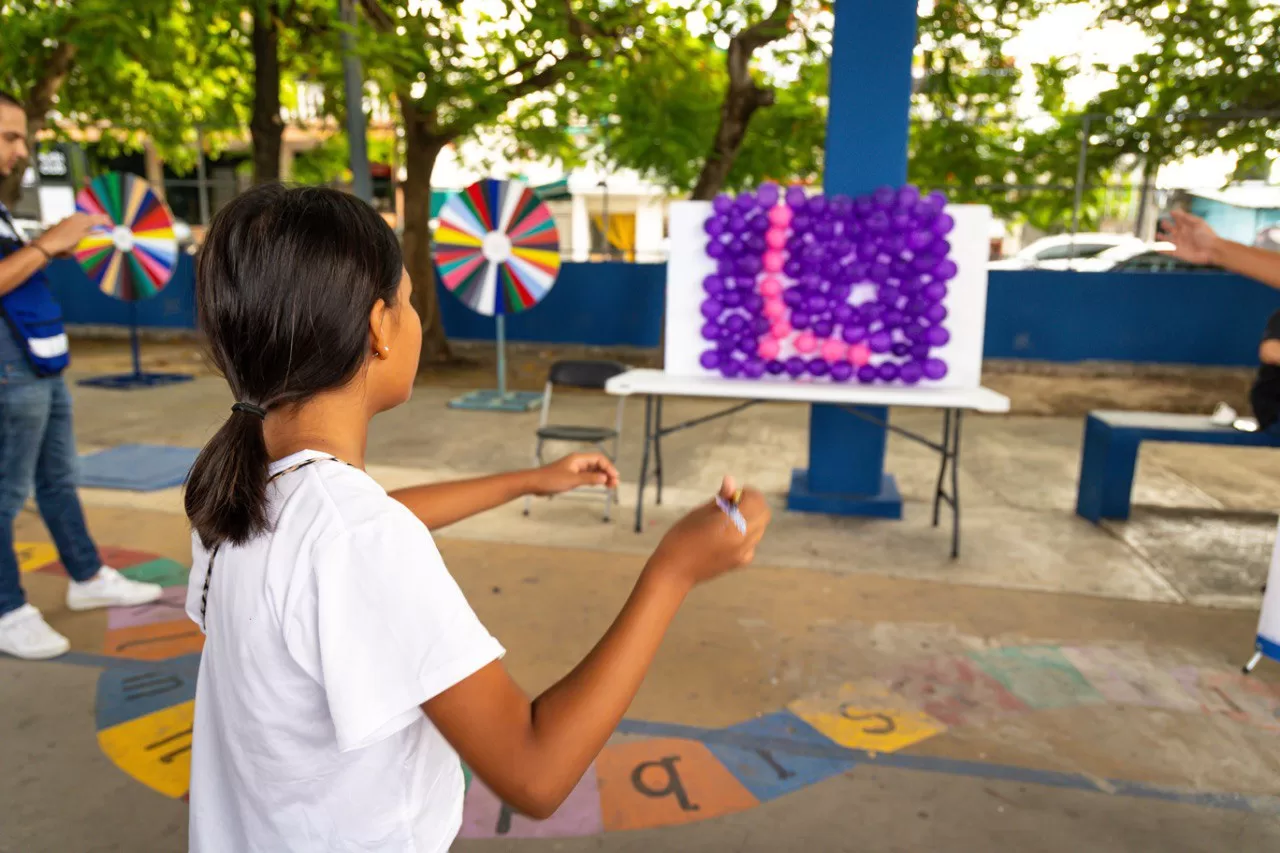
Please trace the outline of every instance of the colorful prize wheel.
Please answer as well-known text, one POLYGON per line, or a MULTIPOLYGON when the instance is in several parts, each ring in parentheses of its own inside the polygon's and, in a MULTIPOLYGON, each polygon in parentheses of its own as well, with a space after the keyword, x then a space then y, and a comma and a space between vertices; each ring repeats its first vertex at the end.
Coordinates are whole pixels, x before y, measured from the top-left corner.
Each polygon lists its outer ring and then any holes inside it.
POLYGON ((155 296, 167 285, 178 264, 178 244, 170 211, 144 180, 133 175, 107 172, 81 190, 76 199, 77 211, 84 213, 108 216, 112 225, 96 228, 75 248, 75 257, 89 278, 105 294, 124 301, 134 302, 155 296))
POLYGON ((449 199, 442 209, 435 235, 435 260, 445 287, 476 313, 500 317, 525 311, 544 299, 554 284, 560 265, 558 233, 551 212, 530 187, 519 181, 482 179, 449 199))

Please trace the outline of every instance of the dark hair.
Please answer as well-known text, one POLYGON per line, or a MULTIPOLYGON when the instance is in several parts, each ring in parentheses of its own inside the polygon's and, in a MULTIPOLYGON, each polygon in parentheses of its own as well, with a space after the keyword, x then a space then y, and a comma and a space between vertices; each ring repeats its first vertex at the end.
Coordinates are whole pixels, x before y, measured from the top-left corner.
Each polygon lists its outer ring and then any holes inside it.
MULTIPOLYGON (((236 401, 269 411, 347 384, 370 357, 369 313, 379 299, 393 306, 403 272, 401 249, 391 228, 369 205, 350 195, 327 188, 293 188, 267 183, 236 197, 215 215, 196 262, 197 324, 206 337, 211 359, 227 380, 236 401)), ((266 529, 266 489, 269 464, 261 417, 243 409, 234 412, 201 452, 190 473, 185 492, 185 511, 205 546, 211 549, 227 541, 239 545, 266 529)))
POLYGON ((15 97, 10 95, 4 91, 0 91, 0 105, 4 105, 16 107, 22 110, 23 106, 22 103, 15 97))

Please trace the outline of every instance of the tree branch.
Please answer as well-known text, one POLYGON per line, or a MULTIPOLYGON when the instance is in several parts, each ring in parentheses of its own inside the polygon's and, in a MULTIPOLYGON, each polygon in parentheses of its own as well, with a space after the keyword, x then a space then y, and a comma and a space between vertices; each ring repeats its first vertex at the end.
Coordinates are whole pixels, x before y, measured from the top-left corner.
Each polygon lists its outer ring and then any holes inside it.
POLYGON ((381 6, 378 0, 359 0, 360 7, 364 9, 374 26, 381 32, 392 32, 395 28, 395 23, 393 19, 381 6))

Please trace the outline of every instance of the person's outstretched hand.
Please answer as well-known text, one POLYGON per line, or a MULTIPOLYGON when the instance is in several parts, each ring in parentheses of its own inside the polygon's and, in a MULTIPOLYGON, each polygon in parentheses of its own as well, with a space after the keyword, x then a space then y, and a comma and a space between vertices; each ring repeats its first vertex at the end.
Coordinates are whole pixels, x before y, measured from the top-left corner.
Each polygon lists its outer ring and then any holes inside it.
POLYGON ((1194 264, 1204 265, 1213 263, 1219 238, 1210 225, 1198 216, 1179 210, 1173 210, 1168 218, 1160 222, 1160 237, 1165 240, 1174 244, 1174 249, 1168 252, 1173 256, 1194 264))
POLYGON ((110 227, 111 221, 106 215, 93 215, 81 213, 75 213, 50 228, 36 240, 35 244, 53 256, 67 255, 96 227, 110 227))
POLYGON ((580 487, 589 486, 616 488, 618 484, 618 472, 606 454, 596 452, 574 453, 555 462, 531 471, 531 493, 544 497, 560 494, 580 487))
MULTIPOLYGON (((651 570, 670 574, 690 586, 708 581, 720 575, 750 563, 771 519, 770 510, 762 494, 753 488, 742 489, 739 508, 747 524, 746 533, 740 533, 728 516, 712 501, 695 509, 675 524, 664 537, 650 561, 651 570)), ((719 496, 730 501, 738 490, 733 478, 725 477, 719 496)))

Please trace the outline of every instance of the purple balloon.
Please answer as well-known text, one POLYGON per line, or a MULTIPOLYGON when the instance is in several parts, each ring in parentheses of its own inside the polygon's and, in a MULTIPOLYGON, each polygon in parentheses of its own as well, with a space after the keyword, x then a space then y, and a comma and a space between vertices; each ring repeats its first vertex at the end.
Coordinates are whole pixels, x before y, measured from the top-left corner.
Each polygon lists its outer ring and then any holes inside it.
POLYGON ((925 231, 913 231, 906 235, 906 247, 915 252, 921 252, 932 244, 934 236, 931 232, 925 231))
POLYGON ((720 214, 728 214, 733 208, 733 198, 727 194, 721 194, 716 196, 713 202, 713 209, 720 214))
POLYGON ((889 186, 881 186, 874 191, 873 196, 873 201, 876 206, 885 210, 892 208, 896 202, 897 195, 894 189, 889 186))
POLYGON ((736 272, 736 259, 726 256, 718 258, 716 269, 717 273, 722 276, 733 276, 736 272))
POLYGON ((923 366, 914 360, 901 366, 899 377, 904 384, 913 385, 919 382, 924 374, 923 366))
POLYGON ((892 362, 885 362, 880 364, 877 370, 878 376, 882 381, 889 382, 896 380, 899 375, 899 369, 898 365, 892 362))
POLYGON ((727 227, 727 225, 723 217, 719 216, 712 216, 707 219, 704 225, 704 229, 709 236, 716 237, 724 233, 727 227))
POLYGON ((950 334, 943 326, 933 326, 928 329, 924 341, 934 347, 941 347, 946 345, 950 339, 950 334))
POLYGON ((735 259, 743 255, 746 250, 746 246, 742 240, 736 237, 731 239, 725 244, 726 250, 726 256, 735 259))
POLYGON ((739 333, 746 327, 747 323, 745 319, 740 314, 733 314, 727 318, 724 322, 725 327, 734 332, 739 333))
POLYGON ((743 240, 744 244, 748 251, 758 257, 764 254, 767 248, 767 244, 764 237, 757 233, 749 233, 743 240))
POLYGON ((800 261, 793 257, 785 261, 783 269, 783 273, 788 277, 793 278, 797 278, 803 274, 804 269, 800 261))
POLYGON ((934 233, 940 236, 950 233, 955 228, 955 220, 950 214, 943 213, 934 221, 933 228, 934 233))
POLYGON ((793 218, 791 224, 791 228, 796 232, 808 232, 813 224, 813 220, 806 214, 797 212, 793 218))
POLYGON ((844 361, 838 361, 831 365, 831 376, 834 381, 839 382, 847 382, 852 376, 854 372, 853 366, 849 363, 844 361))
POLYGON ((761 215, 757 215, 748 219, 748 224, 749 230, 757 234, 763 234, 769 230, 770 224, 766 216, 761 215))
POLYGON ((867 195, 863 195, 854 199, 854 211, 857 216, 861 218, 865 218, 873 211, 875 206, 871 196, 867 195))
POLYGON ((883 283, 891 276, 892 272, 889 266, 880 263, 876 263, 871 265, 868 275, 871 281, 878 283, 883 283))
POLYGON ((814 333, 820 338, 827 338, 833 333, 833 324, 828 320, 822 320, 814 324, 813 329, 814 333))
POLYGON ((713 240, 708 243, 706 250, 707 256, 713 259, 719 259, 724 258, 727 254, 727 250, 725 244, 717 240, 713 240))
POLYGON ((911 209, 920 198, 921 194, 920 190, 914 185, 908 184, 899 188, 897 195, 897 202, 898 206, 904 209, 911 209))
POLYGON ((940 304, 936 303, 931 305, 925 310, 923 315, 925 319, 934 324, 941 323, 948 315, 947 309, 940 304))
POLYGON ((861 306, 861 314, 864 320, 869 321, 877 320, 882 316, 883 310, 881 306, 875 303, 868 303, 861 306))
POLYGON ((794 329, 801 330, 808 329, 812 323, 810 315, 803 313, 793 312, 791 319, 791 325, 794 329))
POLYGON ((906 343, 900 342, 893 344, 891 349, 892 355, 899 357, 903 357, 907 356, 910 350, 910 346, 906 343))
POLYGON ((819 220, 813 226, 813 232, 816 236, 825 240, 830 240, 835 234, 835 227, 832 222, 824 220, 819 220))
POLYGON ((947 289, 945 285, 940 282, 935 281, 924 288, 922 292, 924 298, 932 302, 937 302, 943 299, 947 293, 947 289))
POLYGON ((866 339, 867 335, 867 330, 865 327, 856 325, 845 326, 840 337, 848 344, 854 344, 859 343, 866 339))
POLYGON ((884 313, 882 320, 885 326, 890 329, 898 327, 905 319, 901 311, 892 308, 884 313))
POLYGON ((826 361, 820 358, 814 358, 807 364, 807 369, 810 374, 816 377, 821 377, 826 375, 830 370, 831 365, 826 361))
POLYGON ((763 308, 764 300, 758 293, 748 292, 744 297, 742 305, 745 310, 751 314, 758 314, 763 308))
POLYGON ((786 306, 792 308, 798 308, 805 300, 805 294, 802 288, 792 287, 786 289, 783 293, 783 301, 786 306))
POLYGON ((720 276, 712 274, 706 277, 703 282, 704 290, 710 295, 715 296, 725 291, 725 280, 720 276))
POLYGON ((928 357, 931 348, 927 344, 921 343, 917 343, 912 346, 910 350, 910 355, 914 360, 922 361, 928 357))
POLYGON ((903 334, 909 341, 918 342, 924 341, 927 331, 926 327, 918 323, 913 323, 904 327, 903 334))
POLYGON ((722 359, 721 354, 715 350, 709 350, 701 354, 699 361, 702 367, 708 370, 714 370, 718 368, 722 359))
POLYGON ((953 248, 951 242, 940 238, 933 241, 930 246, 928 252, 940 258, 949 256, 953 248))
POLYGON ((843 323, 847 323, 852 317, 854 313, 854 308, 843 301, 833 309, 833 318, 836 322, 843 323))
POLYGON ((757 316, 751 322, 751 330, 756 336, 761 336, 769 332, 771 324, 768 318, 757 316))
POLYGON ((737 339, 736 349, 743 354, 749 357, 756 357, 759 347, 759 341, 758 336, 754 335, 749 330, 744 330, 743 335, 737 339))
POLYGON ((868 231, 875 235, 882 235, 888 232, 890 225, 890 221, 887 215, 882 211, 876 211, 869 216, 866 223, 868 231))
POLYGON ((740 257, 737 262, 739 271, 744 275, 749 276, 753 276, 757 275, 761 272, 763 267, 761 258, 757 255, 746 254, 740 257))
POLYGON ((806 202, 806 195, 803 188, 798 185, 790 185, 786 191, 785 197, 787 205, 794 210, 798 210, 804 206, 806 202))
POLYGON ((770 208, 774 206, 778 203, 781 192, 779 187, 776 183, 766 182, 759 187, 757 191, 757 198, 761 206, 765 208, 770 208))
POLYGON ((954 261, 948 258, 940 261, 934 269, 934 274, 938 280, 944 282, 955 278, 958 273, 958 266, 954 261))
POLYGON ((806 243, 803 235, 794 234, 787 239, 786 247, 786 251, 792 255, 799 254, 805 247, 806 243))
POLYGON ((948 369, 946 362, 937 358, 930 358, 925 361, 923 366, 924 376, 933 381, 937 381, 943 378, 947 375, 948 369))
POLYGON ((713 342, 719 339, 721 329, 715 322, 708 322, 701 327, 701 334, 704 339, 713 342))
POLYGON ((810 295, 806 301, 806 306, 809 313, 818 314, 828 309, 828 299, 821 295, 810 295))
POLYGON ((877 301, 882 304, 888 306, 895 306, 901 296, 901 292, 898 288, 885 284, 880 287, 877 296, 877 301))
POLYGON ((848 284, 839 284, 832 287, 829 292, 832 298, 842 304, 851 294, 852 290, 852 286, 848 284))
POLYGON ((785 362, 785 369, 788 375, 794 378, 797 378, 805 373, 806 369, 806 364, 804 359, 794 355, 785 362))
POLYGON ((771 375, 777 376, 787 371, 785 365, 780 360, 771 360, 766 363, 766 371, 771 375))
POLYGON ((819 194, 809 198, 806 205, 806 209, 809 214, 816 216, 820 216, 827 211, 828 205, 827 201, 823 195, 819 194))
POLYGON ((723 294, 721 298, 724 305, 731 308, 741 306, 744 297, 742 291, 738 290, 730 290, 723 294))
POLYGON ((717 320, 724 309, 724 303, 717 299, 713 298, 709 298, 704 300, 701 306, 701 312, 703 316, 709 320, 717 320))
POLYGON ((756 207, 758 202, 755 194, 749 191, 744 191, 737 196, 735 202, 735 206, 744 213, 751 211, 756 207))
POLYGON ((763 376, 766 368, 764 361, 758 358, 749 358, 745 363, 743 369, 743 375, 748 378, 753 379, 757 379, 763 376))
POLYGON ((741 214, 735 211, 728 216, 727 222, 728 230, 735 234, 739 234, 746 230, 746 220, 741 214))
POLYGON ((727 359, 721 361, 720 368, 721 374, 726 378, 734 378, 739 375, 741 368, 739 362, 731 359, 727 359))
POLYGON ((851 215, 853 211, 853 201, 849 196, 839 194, 832 197, 829 201, 828 205, 832 214, 838 218, 843 219, 848 219, 851 215))
POLYGON ((890 334, 884 331, 880 331, 871 335, 868 341, 868 345, 873 353, 885 353, 890 351, 893 342, 890 334))
POLYGON ((721 354, 723 358, 728 358, 736 348, 736 340, 732 334, 724 330, 726 332, 717 343, 716 348, 721 354))
POLYGON ((894 232, 901 234, 909 233, 914 224, 913 218, 907 213, 903 211, 897 211, 891 215, 890 220, 891 226, 894 232))
POLYGON ((858 382, 862 384, 870 384, 875 382, 878 377, 878 372, 875 366, 867 364, 859 367, 856 374, 858 382))

